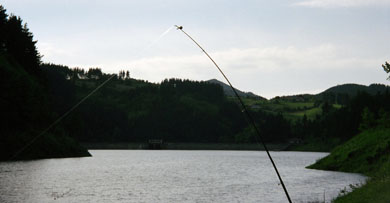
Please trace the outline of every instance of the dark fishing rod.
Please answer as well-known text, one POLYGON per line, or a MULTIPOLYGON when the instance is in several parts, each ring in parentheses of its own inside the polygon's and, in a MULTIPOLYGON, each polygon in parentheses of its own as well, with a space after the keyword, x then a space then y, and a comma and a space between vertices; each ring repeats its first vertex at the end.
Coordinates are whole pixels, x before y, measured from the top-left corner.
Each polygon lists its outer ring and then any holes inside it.
POLYGON ((252 125, 256 132, 260 141, 266 152, 270 160, 277 175, 282 186, 286 196, 289 202, 292 203, 292 202, 286 187, 273 160, 265 143, 263 140, 259 130, 257 127, 253 118, 247 109, 246 105, 244 103, 241 98, 238 94, 236 90, 231 83, 227 77, 221 69, 208 53, 201 47, 199 43, 198 43, 187 33, 183 30, 183 26, 181 26, 175 25, 177 29, 181 31, 198 46, 213 63, 226 80, 233 91, 235 95, 239 101, 249 121, 252 125))

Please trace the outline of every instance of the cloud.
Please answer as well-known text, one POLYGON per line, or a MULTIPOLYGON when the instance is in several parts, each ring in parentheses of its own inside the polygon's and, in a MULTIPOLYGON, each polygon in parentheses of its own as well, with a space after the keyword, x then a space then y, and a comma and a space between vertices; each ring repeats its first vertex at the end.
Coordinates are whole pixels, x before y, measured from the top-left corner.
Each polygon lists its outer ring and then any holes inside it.
POLYGON ((255 48, 247 49, 234 49, 226 51, 218 52, 212 54, 216 60, 224 67, 233 71, 253 71, 253 69, 260 70, 264 72, 280 72, 289 69, 299 70, 314 69, 318 70, 322 69, 327 70, 331 70, 339 68, 344 68, 353 67, 357 64, 364 65, 372 62, 369 58, 363 59, 350 54, 345 54, 349 51, 344 47, 338 46, 331 44, 323 44, 315 46, 304 48, 294 46, 280 47, 255 48))
MULTIPOLYGON (((282 74, 288 72, 312 72, 325 71, 336 72, 341 69, 346 70, 352 70, 357 67, 371 67, 380 61, 376 58, 361 58, 352 54, 348 54, 345 48, 330 44, 324 44, 312 47, 302 48, 292 46, 284 47, 253 48, 241 49, 232 49, 224 51, 218 51, 210 53, 218 65, 229 75, 240 77, 253 74, 257 75, 268 74, 282 74)), ((212 63, 208 58, 201 53, 200 54, 181 56, 163 56, 144 58, 133 61, 124 61, 117 63, 108 63, 103 66, 108 67, 128 67, 134 76, 156 82, 158 82, 166 78, 178 77, 199 80, 203 80, 210 79, 219 75, 212 63)))
MULTIPOLYGON (((246 91, 250 91, 269 98, 279 95, 284 95, 302 93, 317 93, 333 85, 349 82, 358 82, 368 84, 374 82, 378 78, 385 78, 378 64, 382 64, 387 58, 382 54, 362 57, 359 51, 351 51, 350 47, 328 43, 308 47, 288 46, 273 46, 261 48, 236 48, 225 50, 208 52, 225 73, 236 88, 246 91)), ((85 68, 97 66, 103 68, 104 72, 116 73, 120 70, 129 70, 132 77, 158 83, 167 78, 179 78, 195 80, 205 80, 216 78, 222 81, 224 80, 212 63, 201 51, 180 54, 169 53, 135 59, 127 58, 120 60, 102 57, 98 65, 89 60, 77 61, 67 65, 85 68)), ((42 43, 41 47, 48 56, 60 59, 64 51, 55 50, 51 43, 42 43)))
POLYGON ((333 8, 342 7, 347 8, 352 7, 356 7, 377 6, 390 6, 390 1, 388 0, 303 0, 305 1, 300 1, 293 4, 293 5, 298 6, 310 7, 323 8, 333 8))
POLYGON ((38 49, 41 54, 43 54, 44 58, 48 57, 49 58, 54 56, 63 55, 69 54, 70 53, 64 50, 56 49, 53 45, 52 43, 46 42, 41 42, 39 41, 37 45, 38 49))

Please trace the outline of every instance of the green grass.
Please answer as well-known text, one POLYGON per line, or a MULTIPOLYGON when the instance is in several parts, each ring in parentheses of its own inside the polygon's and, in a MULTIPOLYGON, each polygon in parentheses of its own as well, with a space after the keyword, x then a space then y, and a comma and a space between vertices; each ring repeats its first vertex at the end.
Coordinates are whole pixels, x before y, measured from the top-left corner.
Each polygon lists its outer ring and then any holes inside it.
POLYGON ((389 203, 390 201, 390 181, 389 179, 381 181, 377 181, 373 180, 368 182, 367 184, 360 188, 355 189, 354 191, 338 198, 333 202, 336 203, 365 203, 369 202, 378 203, 389 203))
POLYGON ((373 129, 364 132, 356 136, 344 144, 336 148, 332 151, 330 155, 320 160, 309 168, 318 168, 328 170, 335 170, 347 172, 351 172, 362 173, 366 175, 373 176, 379 170, 383 163, 389 161, 389 156, 384 155, 390 155, 390 129, 373 129))
POLYGON ((308 110, 292 112, 285 113, 286 117, 289 118, 289 117, 295 119, 302 118, 306 113, 307 118, 311 120, 312 120, 318 115, 322 113, 322 112, 321 108, 317 107, 313 107, 315 108, 308 109, 308 110))
POLYGON ((292 109, 305 108, 313 108, 314 106, 314 102, 282 102, 283 105, 287 106, 287 107, 292 109))
POLYGON ((376 129, 372 129, 361 133, 342 145, 334 149, 329 156, 325 157, 307 168, 339 171, 348 172, 361 173, 370 177, 370 180, 363 187, 355 189, 354 191, 335 200, 335 202, 390 202, 390 129, 376 129))
POLYGON ((333 106, 332 104, 333 108, 339 109, 344 106, 341 106, 343 105, 338 104, 333 104, 333 106))
MULTIPOLYGON (((258 100, 251 98, 243 98, 244 103, 250 108, 254 105, 258 107, 252 110, 261 110, 265 112, 274 113, 281 113, 288 119, 294 121, 302 118, 306 114, 307 118, 313 120, 318 115, 322 113, 321 107, 316 107, 314 102, 308 101, 303 102, 295 101, 290 101, 279 99, 281 100, 272 100, 266 101, 262 100, 258 100)), ((340 107, 336 105, 335 108, 341 108, 340 107)), ((229 99, 234 99, 233 97, 229 99)))

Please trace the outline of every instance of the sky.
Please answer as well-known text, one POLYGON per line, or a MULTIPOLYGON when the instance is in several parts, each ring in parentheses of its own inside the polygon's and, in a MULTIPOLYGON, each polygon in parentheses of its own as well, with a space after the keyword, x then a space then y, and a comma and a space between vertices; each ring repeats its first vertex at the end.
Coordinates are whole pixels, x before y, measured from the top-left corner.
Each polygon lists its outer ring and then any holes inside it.
POLYGON ((159 83, 166 78, 179 78, 195 80, 224 79, 203 52, 181 32, 175 29, 172 25, 182 25, 185 31, 200 43, 222 69, 235 87, 244 91, 249 91, 267 98, 278 96, 307 93, 316 94, 336 85, 351 83, 367 85, 374 83, 390 84, 385 73, 380 66, 390 59, 390 0, 239 0, 166 0, 109 0, 0 0, 7 12, 21 17, 34 35, 39 52, 43 55, 42 61, 87 69, 93 67, 98 67, 107 73, 117 73, 121 70, 130 70, 131 77, 159 83))

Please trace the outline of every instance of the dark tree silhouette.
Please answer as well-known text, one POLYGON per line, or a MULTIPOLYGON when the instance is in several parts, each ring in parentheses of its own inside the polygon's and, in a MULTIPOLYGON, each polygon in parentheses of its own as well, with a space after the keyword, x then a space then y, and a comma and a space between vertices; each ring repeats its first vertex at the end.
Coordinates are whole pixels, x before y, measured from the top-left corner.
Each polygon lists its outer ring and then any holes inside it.
POLYGON ((126 79, 130 79, 130 72, 128 71, 126 71, 126 79))
POLYGON ((6 29, 7 19, 8 15, 6 14, 6 10, 1 4, 0 7, 0 52, 2 52, 6 51, 6 33, 6 29))
POLYGON ((100 68, 91 68, 89 69, 87 74, 88 78, 93 79, 98 79, 102 78, 103 74, 100 68))
POLYGON ((41 62, 41 57, 36 47, 36 41, 33 40, 33 34, 29 30, 26 24, 21 24, 23 23, 21 18, 13 15, 11 15, 8 19, 5 25, 5 29, 3 30, 5 33, 5 48, 9 54, 15 58, 25 69, 28 73, 37 73, 39 70, 39 65, 41 62))
MULTIPOLYGON (((390 65, 386 60, 385 64, 382 64, 382 66, 385 72, 388 73, 390 72, 390 65)), ((390 76, 386 79, 389 80, 390 80, 390 76)))

